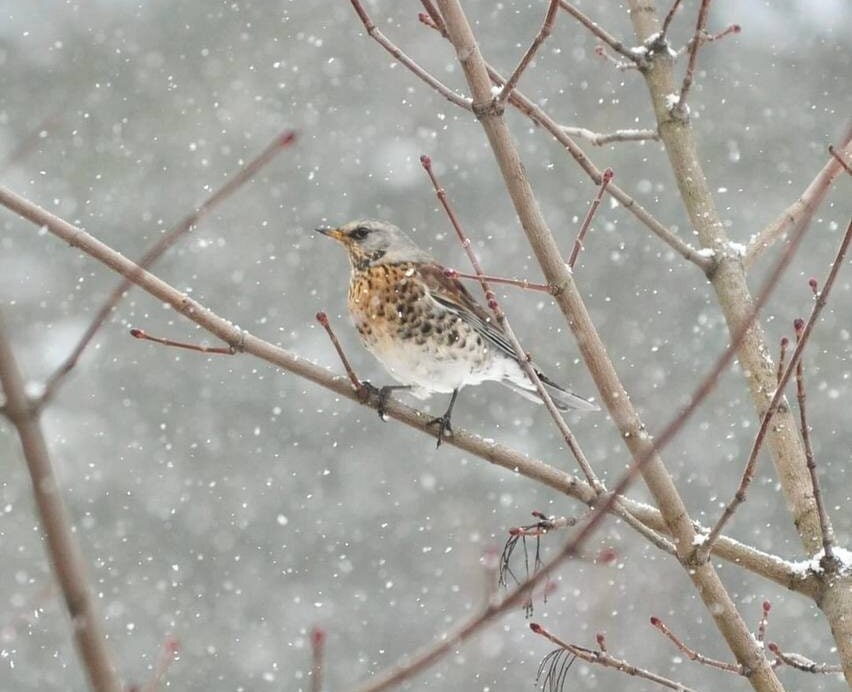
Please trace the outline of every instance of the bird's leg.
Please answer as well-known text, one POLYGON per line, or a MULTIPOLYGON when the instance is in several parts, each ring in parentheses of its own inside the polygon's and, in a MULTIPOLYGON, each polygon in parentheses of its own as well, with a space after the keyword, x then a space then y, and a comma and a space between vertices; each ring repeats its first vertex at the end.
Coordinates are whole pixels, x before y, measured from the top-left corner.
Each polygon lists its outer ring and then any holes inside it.
POLYGON ((392 392, 396 390, 406 390, 411 388, 410 385, 391 385, 378 388, 367 381, 362 381, 361 385, 363 389, 368 395, 377 397, 378 401, 377 409, 380 419, 386 421, 386 408, 389 397, 392 392))
POLYGON ((438 425, 437 442, 436 448, 441 446, 445 433, 452 434, 451 417, 452 411, 456 401, 459 391, 457 387, 453 392, 449 406, 443 416, 435 418, 427 422, 427 426, 438 425))

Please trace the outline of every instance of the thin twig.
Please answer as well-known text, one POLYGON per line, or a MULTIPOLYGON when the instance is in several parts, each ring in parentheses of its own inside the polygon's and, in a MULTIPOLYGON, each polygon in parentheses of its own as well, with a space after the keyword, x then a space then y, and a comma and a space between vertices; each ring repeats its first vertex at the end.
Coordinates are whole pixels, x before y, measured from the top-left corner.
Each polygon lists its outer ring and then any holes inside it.
MULTIPOLYGON (((709 272, 713 265, 713 261, 676 235, 672 230, 665 226, 632 197, 615 184, 610 184, 607 189, 610 195, 677 253, 700 268, 705 273, 709 272)), ((536 124, 548 131, 568 152, 596 185, 600 184, 602 173, 593 163, 586 154, 565 131, 564 127, 559 124, 519 90, 515 89, 509 99, 509 103, 525 115, 536 124)), ((505 80, 496 69, 486 62, 485 65, 492 81, 498 88, 505 84, 505 80)))
MULTIPOLYGON (((248 163, 236 174, 172 229, 158 240, 136 263, 142 269, 148 268, 179 240, 184 235, 194 228, 204 216, 238 190, 252 177, 281 151, 295 141, 295 133, 291 130, 287 130, 280 134, 256 157, 248 163)), ((121 299, 124 294, 133 284, 132 278, 126 276, 109 295, 97 312, 91 323, 70 354, 47 380, 37 406, 43 406, 53 397, 64 379, 76 365, 84 351, 121 299)))
POLYGON ((452 103, 468 111, 472 109, 471 101, 445 85, 427 71, 405 53, 379 30, 365 9, 360 0, 350 0, 353 7, 369 36, 373 39, 398 61, 406 67, 415 75, 452 103))
MULTIPOLYGON (((530 629, 535 633, 545 638, 564 650, 586 662, 616 669, 628 675, 638 677, 654 682, 666 688, 684 692, 694 692, 691 688, 665 677, 629 663, 625 660, 613 657, 607 652, 605 639, 601 634, 596 639, 600 650, 597 651, 565 642, 554 635, 537 623, 530 623, 530 629)), ((542 679, 546 690, 560 691, 567 688, 560 683, 560 678, 564 683, 564 675, 560 673, 555 679, 552 675, 541 675, 549 672, 545 659, 539 669, 538 679, 542 679), (549 676, 556 684, 548 685, 546 681, 549 676)))
MULTIPOLYGON (((378 402, 363 399, 354 391, 348 379, 333 376, 326 369, 311 363, 298 355, 252 336, 155 276, 143 270, 126 258, 88 233, 0 185, 0 204, 34 224, 35 228, 44 229, 123 276, 131 276, 136 285, 225 343, 242 343, 244 352, 319 385, 347 399, 375 408, 378 402)), ((599 498, 591 487, 579 479, 536 459, 531 459, 504 445, 488 441, 457 429, 447 443, 517 474, 529 478, 589 505, 599 503, 599 498)), ((723 535, 714 547, 714 553, 723 559, 771 580, 783 587, 812 598, 819 593, 819 585, 812 575, 801 575, 791 563, 723 535)), ((427 415, 392 400, 388 404, 387 413, 396 420, 430 435, 434 433, 426 427, 427 415)), ((643 503, 623 497, 619 499, 641 522, 657 531, 666 531, 666 526, 658 510, 643 503)), ((696 522, 695 530, 702 533, 707 530, 696 522)))
POLYGON ((584 14, 577 8, 566 0, 559 0, 560 7, 583 25, 583 26, 615 52, 622 55, 632 62, 637 64, 641 64, 642 60, 641 54, 635 52, 614 37, 584 14))
POLYGON ((529 357, 523 349, 486 279, 486 275, 472 247, 472 243, 466 234, 448 198, 445 190, 438 181, 431 166, 431 159, 424 155, 421 162, 431 181, 436 194, 446 213, 477 275, 488 305, 498 323, 511 343, 518 363, 536 388, 538 394, 561 433, 566 444, 569 448, 590 485, 600 493, 604 493, 605 489, 594 471, 576 439, 546 389, 529 357))
POLYGON ((788 337, 781 337, 780 344, 779 358, 776 373, 776 378, 777 382, 780 382, 784 372, 785 366, 785 362, 789 341, 788 337))
POLYGON ((780 647, 774 642, 769 642, 767 646, 768 650, 781 662, 803 672, 818 674, 834 674, 843 672, 842 666, 838 664, 818 663, 798 653, 786 652, 781 651, 780 647))
POLYGON ((840 155, 844 152, 838 152, 833 145, 829 145, 828 150, 830 155, 835 158, 842 167, 846 172, 848 174, 852 175, 852 168, 846 160, 845 161, 842 155, 840 155))
POLYGON ((747 269, 790 228, 794 226, 803 215, 812 214, 821 204, 835 180, 845 168, 841 155, 852 156, 852 126, 850 126, 839 144, 838 148, 830 147, 828 160, 801 195, 772 222, 751 238, 742 261, 747 269))
POLYGON ((602 43, 598 43, 595 47, 594 51, 597 56, 617 69, 621 71, 626 71, 638 69, 637 63, 621 60, 609 54, 606 45, 602 43))
POLYGON ((312 653, 311 686, 311 692, 321 692, 323 685, 323 670, 326 639, 326 631, 319 627, 313 627, 310 633, 310 637, 312 653))
POLYGON ((646 129, 624 129, 606 133, 601 133, 595 132, 586 128, 570 126, 561 126, 562 131, 567 135, 571 137, 580 137, 590 142, 592 145, 599 146, 615 142, 638 141, 645 141, 650 140, 659 141, 660 137, 656 130, 646 129))
POLYGON ((669 629, 667 625, 658 617, 651 617, 650 622, 653 627, 665 635, 686 657, 695 662, 739 675, 744 675, 745 673, 743 666, 737 663, 731 663, 708 657, 692 649, 687 645, 669 629))
MULTIPOLYGON (((814 500, 819 515, 823 549, 823 560, 826 567, 836 568, 836 559, 833 553, 834 538, 831 523, 823 501, 821 487, 816 469, 816 464, 810 436, 810 427, 808 423, 806 409, 806 388, 804 374, 803 358, 799 358, 796 369, 797 400, 800 416, 800 430, 805 451, 806 463, 811 478, 814 500)), ((803 323, 800 319, 795 322, 795 332, 797 341, 801 339, 803 323)), ((816 296, 819 296, 816 281, 812 279, 811 284, 816 296)))
POLYGON ((167 635, 164 642, 154 671, 151 677, 141 689, 141 692, 157 692, 165 676, 173 662, 179 657, 181 648, 179 640, 175 637, 171 635, 167 635))
POLYGON ((237 349, 230 347, 216 347, 204 345, 198 345, 186 342, 178 341, 167 338, 154 336, 147 334, 144 330, 137 328, 131 328, 129 332, 131 336, 137 339, 149 341, 163 345, 210 354, 229 355, 233 355, 237 353, 237 349))
POLYGON ((421 0, 421 3, 426 11, 426 15, 432 23, 433 28, 439 31, 442 35, 446 35, 446 28, 444 25, 443 19, 431 0, 421 0))
POLYGON ((481 277, 475 274, 464 273, 452 268, 444 268, 444 275, 449 278, 456 278, 474 280, 478 281, 483 278, 490 283, 503 284, 515 286, 523 289, 544 292, 552 294, 552 288, 546 284, 531 282, 525 279, 512 279, 487 275, 481 277))
POLYGON ((527 68, 541 46, 551 34, 559 4, 559 0, 549 0, 549 5, 542 26, 528 49, 510 76, 495 99, 495 105, 500 108, 504 106, 509 96, 513 92, 523 73, 527 68))
POLYGON ((756 636, 757 642, 764 642, 765 640, 768 623, 768 619, 771 608, 771 603, 768 601, 763 601, 762 606, 762 613, 758 625, 756 636))
POLYGON ((316 313, 316 319, 323 327, 327 333, 335 349, 347 375, 354 389, 358 392, 364 385, 357 376, 348 359, 335 333, 332 328, 325 312, 321 311, 316 313))
POLYGON ((61 489, 50 458, 39 418, 39 412, 26 392, 24 379, 17 363, 1 317, 0 318, 0 379, 5 397, 5 414, 17 431, 31 480, 32 488, 41 526, 45 536, 48 555, 61 588, 71 621, 73 637, 86 674, 93 689, 99 692, 120 692, 122 687, 109 650, 94 598, 88 584, 84 559, 73 530, 74 523, 64 504, 61 489))
POLYGON ((667 13, 663 22, 659 37, 659 41, 664 41, 666 38, 672 21, 682 1, 683 0, 674 0, 673 4, 668 13, 667 13))
POLYGON ((688 62, 685 74, 677 101, 673 106, 671 110, 673 116, 685 121, 688 117, 687 97, 693 82, 698 53, 701 46, 701 39, 707 19, 711 0, 701 0, 695 31, 690 49, 688 62))
MULTIPOLYGON (((811 313, 782 376, 779 380, 776 390, 763 416, 749 455, 740 483, 733 497, 726 506, 722 514, 713 527, 700 548, 703 552, 711 549, 717 538, 746 496, 746 492, 753 478, 759 451, 768 430, 770 421, 782 401, 786 385, 794 372, 803 350, 821 312, 824 307, 852 237, 852 221, 850 221, 824 284, 824 288, 817 297, 811 313)), ((799 241, 794 237, 784 256, 790 255, 789 248, 799 241)), ((800 227, 804 228, 805 224, 800 223, 800 227)), ((801 232, 795 235, 801 238, 801 232)))
POLYGON ((568 261, 568 266, 573 270, 578 257, 584 246, 583 242, 606 189, 615 175, 610 167, 603 171, 597 192, 578 231, 572 251, 568 261))

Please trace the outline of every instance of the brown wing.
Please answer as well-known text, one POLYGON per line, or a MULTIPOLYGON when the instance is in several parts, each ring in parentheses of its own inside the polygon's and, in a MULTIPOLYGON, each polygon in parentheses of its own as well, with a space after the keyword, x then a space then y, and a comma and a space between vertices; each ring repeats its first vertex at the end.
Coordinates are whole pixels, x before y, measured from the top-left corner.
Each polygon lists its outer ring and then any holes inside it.
POLYGON ((477 303, 465 286, 457 279, 446 276, 444 267, 435 263, 424 264, 418 267, 421 277, 429 290, 430 295, 434 300, 453 312, 475 329, 480 335, 506 355, 514 359, 516 358, 514 350, 501 328, 483 307, 477 303))

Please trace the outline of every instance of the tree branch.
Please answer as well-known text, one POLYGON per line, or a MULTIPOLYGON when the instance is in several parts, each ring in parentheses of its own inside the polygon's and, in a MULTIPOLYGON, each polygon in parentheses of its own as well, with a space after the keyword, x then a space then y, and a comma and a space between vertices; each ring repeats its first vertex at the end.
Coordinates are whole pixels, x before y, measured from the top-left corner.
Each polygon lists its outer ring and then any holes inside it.
POLYGON ((61 491, 51 461, 40 423, 38 410, 26 393, 24 380, 16 362, 3 322, 0 317, 0 377, 5 397, 5 415, 17 430, 28 469, 41 526, 46 538, 46 547, 54 572, 62 590, 70 618, 74 640, 90 684, 98 692, 121 692, 122 687, 106 642, 101 620, 88 585, 83 555, 72 530, 73 522, 64 504, 61 491))

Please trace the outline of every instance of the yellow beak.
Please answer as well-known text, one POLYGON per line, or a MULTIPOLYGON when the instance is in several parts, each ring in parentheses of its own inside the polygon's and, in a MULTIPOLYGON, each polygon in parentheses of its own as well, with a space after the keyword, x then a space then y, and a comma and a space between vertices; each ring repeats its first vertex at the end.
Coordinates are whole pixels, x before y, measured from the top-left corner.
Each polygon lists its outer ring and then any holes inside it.
POLYGON ((336 228, 325 226, 320 226, 315 229, 315 231, 332 238, 342 243, 348 243, 349 239, 348 236, 336 228))

